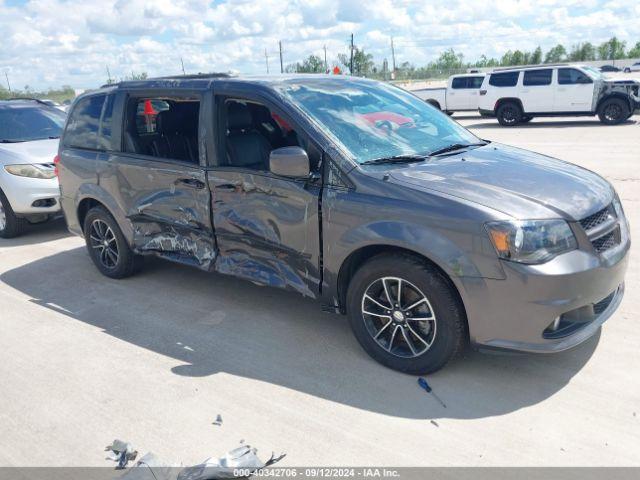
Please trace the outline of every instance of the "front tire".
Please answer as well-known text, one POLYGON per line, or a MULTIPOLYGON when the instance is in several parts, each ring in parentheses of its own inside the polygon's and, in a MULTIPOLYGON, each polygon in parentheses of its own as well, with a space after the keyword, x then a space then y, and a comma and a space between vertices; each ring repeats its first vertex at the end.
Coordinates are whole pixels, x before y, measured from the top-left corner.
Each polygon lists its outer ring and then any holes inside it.
POLYGON ((610 98, 603 102, 598 109, 598 117, 603 124, 610 125, 614 125, 619 124, 627 119, 630 115, 630 111, 629 107, 625 102, 618 98, 610 98))
POLYGON ((508 127, 517 125, 521 122, 523 117, 523 113, 521 108, 516 102, 508 101, 501 104, 498 108, 496 112, 496 116, 500 125, 508 127))
POLYGON ((465 343, 465 318, 464 309, 454 288, 449 281, 438 269, 416 257, 404 254, 384 254, 374 257, 360 267, 350 282, 347 297, 347 308, 351 327, 359 343, 372 358, 389 368, 410 374, 425 374, 434 372, 442 368, 461 351, 465 343))
POLYGON ((27 227, 28 222, 23 218, 17 217, 4 193, 0 189, 0 238, 6 238, 4 239, 14 238, 21 235, 27 227))
POLYGON ((102 207, 94 207, 87 213, 84 223, 84 233, 87 249, 94 264, 103 275, 116 279, 126 278, 138 272, 142 266, 142 257, 134 253, 129 246, 118 224, 109 212, 102 207))

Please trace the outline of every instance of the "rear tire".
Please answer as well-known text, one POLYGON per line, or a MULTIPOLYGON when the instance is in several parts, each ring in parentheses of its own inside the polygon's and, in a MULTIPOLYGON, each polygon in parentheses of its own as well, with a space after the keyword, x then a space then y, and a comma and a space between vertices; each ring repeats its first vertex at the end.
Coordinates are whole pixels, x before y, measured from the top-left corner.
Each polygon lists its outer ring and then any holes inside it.
POLYGON ((523 115, 521 107, 515 102, 508 101, 501 104, 498 108, 496 112, 496 116, 500 125, 505 126, 514 126, 518 124, 522 121, 523 115))
POLYGON ((347 308, 351 327, 359 343, 373 359, 392 369, 411 374, 425 374, 434 372, 442 368, 462 350, 466 340, 465 327, 466 323, 464 309, 454 288, 449 281, 438 269, 418 258, 407 254, 382 254, 372 258, 359 268, 350 282, 347 295, 347 308))
POLYGON ((632 70, 628 67, 627 67, 625 68, 624 69, 624 73, 630 73, 631 71, 632 70))
POLYGON ((122 279, 133 275, 141 269, 143 261, 142 257, 135 254, 129 246, 118 224, 109 212, 101 206, 92 208, 87 214, 84 223, 84 235, 89 254, 94 264, 103 275, 116 279, 122 279))
POLYGON ((4 239, 14 238, 23 234, 28 224, 27 220, 16 216, 7 198, 2 190, 0 190, 0 238, 6 238, 4 239))
POLYGON ((618 98, 611 98, 603 101, 598 110, 598 117, 603 124, 610 125, 615 125, 624 121, 629 117, 631 112, 628 105, 622 100, 618 98))
POLYGON ((428 99, 430 100, 426 100, 426 104, 427 103, 435 108, 439 110, 441 110, 440 103, 434 100, 428 99))

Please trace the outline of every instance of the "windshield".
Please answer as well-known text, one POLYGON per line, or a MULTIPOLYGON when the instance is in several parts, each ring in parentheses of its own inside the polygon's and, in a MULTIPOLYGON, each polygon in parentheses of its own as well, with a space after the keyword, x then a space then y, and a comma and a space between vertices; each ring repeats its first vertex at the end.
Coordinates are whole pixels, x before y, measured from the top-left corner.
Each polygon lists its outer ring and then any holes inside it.
POLYGON ((316 121, 331 137, 348 151, 357 162, 362 163, 377 159, 405 155, 424 155, 451 145, 478 143, 479 139, 443 114, 418 98, 401 89, 387 84, 370 82, 346 82, 342 79, 310 79, 286 81, 280 87, 280 91, 291 101, 316 121))
POLYGON ((602 78, 603 76, 602 72, 598 69, 588 66, 583 66, 584 70, 586 70, 591 74, 592 78, 593 79, 597 79, 595 80, 602 78))
POLYGON ((52 108, 24 107, 6 107, 0 109, 0 142, 21 142, 52 138, 58 138, 61 134, 62 129, 65 121, 65 115, 61 112, 52 108))

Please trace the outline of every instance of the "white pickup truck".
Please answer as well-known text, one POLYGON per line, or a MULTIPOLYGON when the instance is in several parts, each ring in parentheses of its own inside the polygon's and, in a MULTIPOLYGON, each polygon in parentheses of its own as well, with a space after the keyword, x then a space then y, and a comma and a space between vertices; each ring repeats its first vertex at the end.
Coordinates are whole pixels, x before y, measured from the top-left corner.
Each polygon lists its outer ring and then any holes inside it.
POLYGON ((446 87, 436 88, 429 88, 414 90, 411 92, 435 107, 450 114, 456 111, 478 111, 479 91, 485 77, 484 73, 472 73, 470 74, 460 74, 449 77, 446 87))

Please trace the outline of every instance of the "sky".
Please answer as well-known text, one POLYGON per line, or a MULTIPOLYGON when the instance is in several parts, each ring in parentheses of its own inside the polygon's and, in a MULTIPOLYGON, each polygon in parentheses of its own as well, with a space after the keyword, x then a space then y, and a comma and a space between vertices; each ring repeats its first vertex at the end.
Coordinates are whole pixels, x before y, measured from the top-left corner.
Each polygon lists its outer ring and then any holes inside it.
POLYGON ((278 42, 282 40, 284 64, 293 63, 313 54, 323 57, 326 46, 329 63, 340 53, 347 53, 349 38, 353 32, 355 44, 373 54, 376 62, 391 58, 390 38, 394 39, 397 64, 407 61, 419 66, 437 58, 441 52, 450 47, 463 54, 466 61, 474 61, 482 55, 500 57, 509 49, 532 50, 539 45, 546 50, 558 43, 570 45, 587 40, 597 44, 615 35, 631 46, 640 40, 640 0, 466 0, 236 0, 218 1, 194 0, 0 0, 0 84, 6 87, 5 72, 14 89, 43 89, 67 84, 75 88, 93 88, 107 82, 107 66, 113 79, 141 72, 156 76, 182 73, 181 58, 187 73, 232 71, 244 74, 266 74, 265 49, 271 74, 279 71, 278 42))

